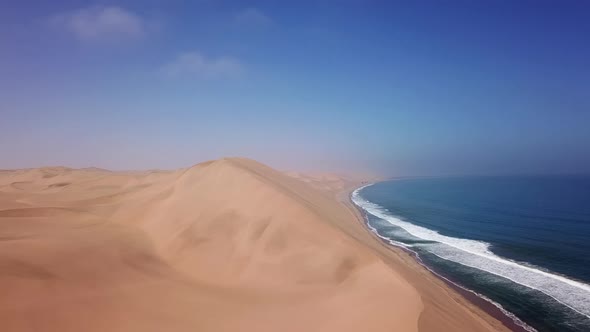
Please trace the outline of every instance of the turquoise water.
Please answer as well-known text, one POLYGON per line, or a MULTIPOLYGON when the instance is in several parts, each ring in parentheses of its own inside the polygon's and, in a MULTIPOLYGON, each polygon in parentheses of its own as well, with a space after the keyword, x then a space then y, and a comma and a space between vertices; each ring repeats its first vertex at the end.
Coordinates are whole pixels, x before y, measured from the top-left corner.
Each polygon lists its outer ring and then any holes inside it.
POLYGON ((421 260, 439 274, 484 297, 499 306, 527 329, 542 331, 590 331, 590 176, 531 176, 523 177, 416 178, 382 182, 357 190, 353 195, 353 201, 366 211, 368 225, 381 237, 393 245, 402 246, 417 253, 421 260))

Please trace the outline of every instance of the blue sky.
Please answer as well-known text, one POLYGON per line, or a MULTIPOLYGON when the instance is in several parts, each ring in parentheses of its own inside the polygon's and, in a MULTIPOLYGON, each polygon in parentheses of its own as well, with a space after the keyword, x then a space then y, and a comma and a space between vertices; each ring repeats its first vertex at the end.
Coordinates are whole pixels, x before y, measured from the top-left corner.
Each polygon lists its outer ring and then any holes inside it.
POLYGON ((282 169, 380 173, 384 175, 497 174, 528 173, 590 173, 590 4, 584 1, 336 1, 295 2, 259 1, 124 1, 116 2, 56 1, 2 1, 0 13, 0 168, 36 167, 45 165, 94 166, 116 169, 176 168, 224 156, 248 156, 282 169))

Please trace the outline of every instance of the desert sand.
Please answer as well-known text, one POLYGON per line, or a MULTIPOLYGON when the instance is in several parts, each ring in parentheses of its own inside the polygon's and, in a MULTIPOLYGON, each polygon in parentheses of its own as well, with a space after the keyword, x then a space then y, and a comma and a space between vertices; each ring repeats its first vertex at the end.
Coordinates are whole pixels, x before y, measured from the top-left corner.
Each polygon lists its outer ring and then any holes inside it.
POLYGON ((348 200, 349 191, 361 182, 329 175, 307 176, 297 173, 283 173, 246 158, 227 158, 173 171, 115 172, 98 169, 72 169, 61 167, 0 171, 0 323, 2 331, 394 331, 492 331, 505 330, 502 324, 468 302, 401 251, 386 247, 364 228, 362 218, 348 200))

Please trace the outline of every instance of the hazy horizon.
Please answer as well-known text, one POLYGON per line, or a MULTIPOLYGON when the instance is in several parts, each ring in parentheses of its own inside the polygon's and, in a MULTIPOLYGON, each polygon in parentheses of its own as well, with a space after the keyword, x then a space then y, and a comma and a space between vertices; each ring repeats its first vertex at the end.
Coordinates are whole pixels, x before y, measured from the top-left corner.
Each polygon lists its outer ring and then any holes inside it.
POLYGON ((517 2, 461 1, 382 2, 378 1, 304 1, 289 5, 268 1, 166 1, 115 1, 111 3, 61 0, 51 2, 5 1, 0 7, 0 169, 29 168, 44 166, 95 167, 117 170, 178 168, 227 156, 246 156, 280 169, 375 174, 388 177, 411 176, 522 174, 590 174, 590 3, 579 1, 521 1, 517 2))

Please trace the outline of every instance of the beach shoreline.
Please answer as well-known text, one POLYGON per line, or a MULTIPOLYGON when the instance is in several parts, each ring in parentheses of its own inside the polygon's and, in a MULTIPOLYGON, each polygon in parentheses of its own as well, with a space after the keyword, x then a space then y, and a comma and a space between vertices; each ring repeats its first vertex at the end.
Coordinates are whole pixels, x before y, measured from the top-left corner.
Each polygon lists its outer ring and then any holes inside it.
MULTIPOLYGON (((458 307, 462 307, 468 315, 474 317, 477 321, 482 321, 498 330, 506 330, 518 332, 524 332, 531 331, 518 324, 514 319, 504 312, 493 303, 475 294, 471 291, 438 274, 422 262, 415 252, 399 247, 395 247, 379 236, 367 225, 366 212, 352 201, 352 195, 354 191, 370 184, 363 183, 349 186, 337 194, 338 199, 354 214, 357 222, 370 236, 373 243, 364 243, 376 250, 386 264, 397 272, 403 275, 414 274, 418 269, 422 278, 405 278, 411 285, 417 288, 423 299, 425 307, 421 316, 419 326, 419 331, 436 331, 437 329, 428 322, 431 318, 422 317, 429 314, 429 310, 436 314, 436 308, 428 308, 430 300, 424 301, 424 296, 428 297, 432 290, 428 292, 419 291, 420 289, 433 286, 441 290, 437 296, 443 295, 452 299, 452 303, 456 303, 458 307)), ((441 299, 436 299, 432 302, 437 302, 441 299)))

